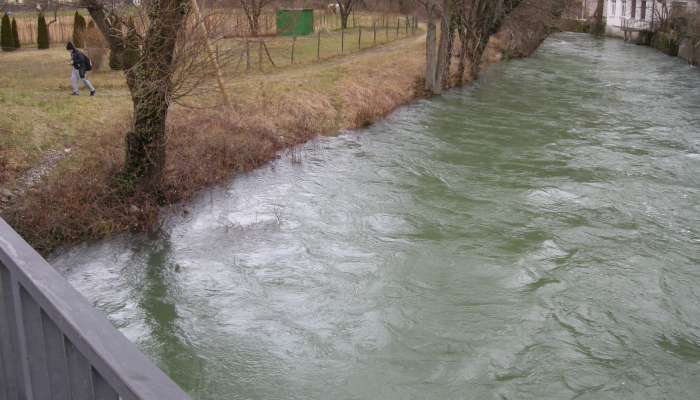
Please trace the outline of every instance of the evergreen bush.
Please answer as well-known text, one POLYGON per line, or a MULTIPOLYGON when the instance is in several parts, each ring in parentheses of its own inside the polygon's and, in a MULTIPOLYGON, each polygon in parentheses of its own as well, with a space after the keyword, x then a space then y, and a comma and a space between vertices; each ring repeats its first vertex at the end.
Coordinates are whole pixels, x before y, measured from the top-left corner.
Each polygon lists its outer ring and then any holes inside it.
POLYGON ((86 22, 85 18, 76 11, 74 15, 74 24, 73 29, 72 40, 76 48, 84 48, 84 43, 83 36, 86 29, 86 22))
POLYGON ((38 19, 37 30, 37 43, 39 49, 49 49, 50 45, 50 41, 48 27, 43 13, 39 13, 38 19))
POLYGON ((14 43, 14 45, 15 49, 19 49, 21 47, 21 43, 19 37, 17 24, 16 19, 12 18, 12 32, 14 43))
POLYGON ((3 51, 10 51, 15 50, 14 42, 11 25, 10 19, 7 13, 5 13, 2 18, 0 25, 0 46, 3 51))

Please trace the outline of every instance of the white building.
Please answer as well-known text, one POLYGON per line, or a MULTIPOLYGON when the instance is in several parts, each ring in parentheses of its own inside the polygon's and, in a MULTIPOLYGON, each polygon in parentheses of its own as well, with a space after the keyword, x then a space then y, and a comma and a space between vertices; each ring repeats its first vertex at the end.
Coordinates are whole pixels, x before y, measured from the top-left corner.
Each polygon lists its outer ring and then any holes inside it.
POLYGON ((671 15, 682 13, 689 11, 700 11, 700 0, 606 0, 605 4, 606 30, 608 34, 618 36, 625 36, 625 30, 632 34, 643 30, 651 30, 655 24, 671 15))

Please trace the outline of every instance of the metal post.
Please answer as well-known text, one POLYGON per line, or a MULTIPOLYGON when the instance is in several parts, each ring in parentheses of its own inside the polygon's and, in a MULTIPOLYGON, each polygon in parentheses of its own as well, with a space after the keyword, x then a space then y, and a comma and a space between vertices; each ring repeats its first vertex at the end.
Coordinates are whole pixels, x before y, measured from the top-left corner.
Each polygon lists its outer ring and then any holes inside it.
POLYGON ((317 44, 317 61, 320 61, 320 55, 321 37, 321 30, 318 31, 317 44))
POLYGON ((294 62, 295 50, 296 36, 293 36, 291 51, 291 63, 293 66, 294 62))
POLYGON ((246 64, 246 72, 249 72, 251 68, 250 55, 250 43, 247 39, 245 43, 246 64))
POLYGON ((362 27, 360 24, 359 28, 358 41, 358 50, 361 50, 362 32, 362 27))
POLYGON ((376 46, 377 32, 376 25, 376 21, 374 21, 373 24, 373 45, 376 46))
POLYGON ((341 54, 345 53, 344 52, 344 42, 345 30, 341 28, 341 54))

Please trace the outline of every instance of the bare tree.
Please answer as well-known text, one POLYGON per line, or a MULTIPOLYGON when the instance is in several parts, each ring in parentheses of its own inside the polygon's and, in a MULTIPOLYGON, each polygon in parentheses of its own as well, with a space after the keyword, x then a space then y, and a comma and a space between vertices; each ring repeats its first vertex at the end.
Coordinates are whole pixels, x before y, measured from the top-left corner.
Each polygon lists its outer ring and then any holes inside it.
POLYGON ((349 18, 355 7, 357 7, 363 0, 335 0, 338 5, 341 21, 341 25, 342 29, 348 29, 348 22, 349 18))
MULTIPOLYGON (((425 89, 434 94, 439 94, 449 86, 449 79, 455 36, 459 33, 460 45, 459 83, 462 81, 467 59, 474 60, 481 57, 489 37, 494 31, 497 11, 502 11, 504 0, 415 0, 424 9, 428 19, 428 26, 426 50, 426 64, 425 89), (437 38, 437 26, 435 21, 438 17, 440 21, 440 34, 437 38)), ((472 69, 478 68, 478 62, 471 62, 472 69)))
POLYGON ((260 24, 259 26, 260 17, 265 7, 271 5, 275 0, 237 0, 238 3, 243 10, 246 16, 249 26, 251 36, 258 36, 260 32, 260 24))
POLYGON ((137 24, 132 23, 133 10, 127 11, 122 16, 116 8, 107 9, 100 0, 84 0, 84 4, 96 25, 105 38, 111 51, 116 53, 123 61, 126 80, 133 104, 133 121, 130 130, 126 135, 125 160, 122 176, 125 183, 132 185, 140 184, 157 191, 161 178, 165 161, 166 121, 170 104, 181 96, 190 95, 203 86, 203 80, 216 75, 211 70, 212 60, 207 56, 208 35, 199 28, 204 25, 200 19, 190 17, 194 0, 148 0, 143 2, 137 12, 137 24))

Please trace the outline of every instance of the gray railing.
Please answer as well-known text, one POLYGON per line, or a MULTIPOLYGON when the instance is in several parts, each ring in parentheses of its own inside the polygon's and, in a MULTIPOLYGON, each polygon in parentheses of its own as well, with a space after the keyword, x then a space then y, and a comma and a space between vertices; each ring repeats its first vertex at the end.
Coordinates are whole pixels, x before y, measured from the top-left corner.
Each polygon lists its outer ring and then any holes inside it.
POLYGON ((636 32, 648 30, 652 30, 653 26, 651 21, 645 20, 622 17, 620 21, 620 26, 621 30, 626 31, 631 31, 636 32))
POLYGON ((55 270, 4 221, 0 217, 0 400, 189 400, 188 396, 118 331, 74 289, 55 270))

